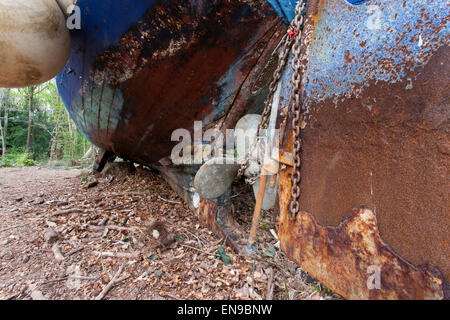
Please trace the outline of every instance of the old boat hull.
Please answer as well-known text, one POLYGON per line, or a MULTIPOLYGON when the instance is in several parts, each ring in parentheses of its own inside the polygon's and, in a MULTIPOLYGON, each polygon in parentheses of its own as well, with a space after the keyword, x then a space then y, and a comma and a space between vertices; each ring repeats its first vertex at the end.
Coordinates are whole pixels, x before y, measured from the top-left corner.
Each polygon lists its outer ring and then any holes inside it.
POLYGON ((172 148, 171 133, 178 128, 192 129, 195 121, 203 121, 203 127, 209 127, 222 118, 225 127, 232 127, 243 113, 260 111, 265 98, 273 67, 269 60, 287 27, 280 15, 267 1, 162 1, 146 0, 124 1, 107 1, 81 0, 76 3, 81 9, 81 30, 71 30, 72 52, 68 63, 57 79, 59 91, 68 110, 78 127, 94 144, 117 155, 144 164, 151 164, 169 155, 172 148))
MULTIPOLYGON (((444 1, 380 1, 327 1, 309 0, 301 71, 303 75, 302 90, 306 115, 306 126, 302 133, 302 154, 301 211, 294 219, 288 209, 291 195, 292 135, 291 118, 278 117, 282 133, 280 162, 284 163, 279 178, 278 230, 282 249, 304 269, 331 289, 346 298, 373 299, 444 298, 448 276, 448 171, 449 164, 448 109, 448 10, 444 1), (372 287, 367 282, 380 271, 380 287, 372 287)), ((220 121, 224 127, 232 127, 242 114, 259 110, 265 97, 272 70, 270 56, 287 28, 280 17, 292 18, 295 1, 272 1, 273 7, 264 2, 233 1, 222 4, 211 1, 183 1, 162 6, 153 1, 133 1, 132 5, 119 1, 98 2, 80 0, 79 4, 85 16, 82 30, 72 32, 72 55, 68 64, 58 78, 58 86, 68 110, 82 132, 101 148, 136 162, 151 164, 169 155, 171 150, 170 135, 175 128, 191 128, 194 120, 203 120, 205 128, 220 121)), ((219 232, 232 232, 220 223, 230 205, 228 197, 213 202, 201 198, 190 188, 196 168, 170 166, 167 162, 160 168, 205 224, 219 232)), ((284 76, 282 103, 288 108, 291 94, 290 77, 292 69, 288 68, 284 76)))

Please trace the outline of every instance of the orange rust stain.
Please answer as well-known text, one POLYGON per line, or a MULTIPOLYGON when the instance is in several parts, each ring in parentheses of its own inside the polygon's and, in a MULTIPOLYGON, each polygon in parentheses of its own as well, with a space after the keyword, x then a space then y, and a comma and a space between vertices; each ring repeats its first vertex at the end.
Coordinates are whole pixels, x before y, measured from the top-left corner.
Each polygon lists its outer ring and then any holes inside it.
POLYGON ((289 210, 291 183, 290 175, 291 168, 280 173, 279 184, 279 235, 282 250, 305 270, 332 290, 347 299, 444 299, 443 285, 445 280, 441 275, 436 273, 432 265, 417 267, 409 263, 396 254, 392 249, 380 236, 375 214, 370 210, 363 208, 354 211, 351 217, 345 219, 336 227, 328 227, 320 226, 312 215, 306 212, 300 212, 294 220, 289 210), (381 289, 369 289, 368 283, 373 284, 369 278, 374 267, 380 270, 381 289))

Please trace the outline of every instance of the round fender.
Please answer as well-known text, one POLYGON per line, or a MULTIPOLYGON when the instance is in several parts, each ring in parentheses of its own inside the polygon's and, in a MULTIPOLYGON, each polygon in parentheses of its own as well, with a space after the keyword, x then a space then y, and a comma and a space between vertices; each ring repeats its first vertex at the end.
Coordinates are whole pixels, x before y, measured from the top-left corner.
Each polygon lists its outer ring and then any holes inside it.
POLYGON ((56 0, 0 0, 0 87, 22 87, 34 85, 50 80, 58 74, 66 64, 70 54, 70 35, 66 25, 65 17, 56 0))

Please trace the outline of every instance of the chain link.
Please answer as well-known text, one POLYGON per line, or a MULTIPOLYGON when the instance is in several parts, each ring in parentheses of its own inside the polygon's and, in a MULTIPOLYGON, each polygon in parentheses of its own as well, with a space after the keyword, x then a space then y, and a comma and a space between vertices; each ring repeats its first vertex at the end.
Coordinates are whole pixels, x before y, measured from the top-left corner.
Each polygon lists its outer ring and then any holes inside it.
MULTIPOLYGON (((279 47, 281 47, 281 52, 278 60, 278 64, 269 87, 269 93, 267 98, 265 101, 265 107, 261 117, 261 120, 258 127, 257 136, 238 171, 236 179, 241 178, 247 168, 248 168, 251 156, 258 143, 258 140, 261 135, 263 130, 267 129, 270 117, 273 98, 277 89, 278 83, 281 79, 284 68, 286 65, 291 48, 293 44, 300 46, 301 29, 303 25, 303 12, 306 5, 306 0, 301 0, 297 3, 296 14, 291 26, 300 33, 297 36, 292 38, 286 34, 281 41, 279 47)), ((251 177, 246 179, 247 183, 252 184, 256 183, 257 177, 251 177)), ((294 82, 294 88, 298 88, 297 84, 294 82)))
POLYGON ((300 156, 301 150, 301 140, 300 131, 302 126, 301 123, 302 105, 301 96, 301 77, 300 68, 301 70, 300 60, 301 56, 302 30, 304 22, 304 13, 306 2, 301 0, 297 3, 295 17, 293 23, 293 27, 300 33, 294 40, 292 48, 293 55, 292 66, 293 71, 292 80, 293 89, 291 102, 291 106, 293 137, 293 160, 294 158, 292 178, 290 210, 294 220, 300 208, 299 202, 300 192, 300 172, 301 160, 300 156))
MULTIPOLYGON (((263 129, 267 128, 269 122, 271 110, 271 106, 273 98, 277 89, 277 85, 281 78, 284 67, 287 63, 287 58, 291 48, 292 42, 287 35, 282 39, 281 48, 281 53, 278 60, 278 64, 271 82, 269 86, 269 92, 268 96, 265 101, 265 107, 261 116, 260 122, 258 126, 257 136, 245 158, 243 163, 241 165, 237 175, 237 180, 243 175, 249 164, 250 158, 255 148, 258 143, 258 139, 263 129)), ((255 178, 250 178, 246 180, 250 184, 254 184, 256 180, 255 178)))

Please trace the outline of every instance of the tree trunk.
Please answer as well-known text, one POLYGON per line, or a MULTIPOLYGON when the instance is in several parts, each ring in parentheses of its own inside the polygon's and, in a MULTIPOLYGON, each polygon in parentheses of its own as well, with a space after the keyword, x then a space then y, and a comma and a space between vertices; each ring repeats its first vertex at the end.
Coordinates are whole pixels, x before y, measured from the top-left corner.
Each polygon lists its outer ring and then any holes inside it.
POLYGON ((68 140, 68 144, 69 162, 69 166, 71 166, 73 162, 74 155, 73 148, 74 150, 73 139, 73 133, 70 116, 68 112, 67 114, 67 120, 69 133, 68 140))
POLYGON ((2 137, 2 164, 3 166, 5 163, 5 158, 4 153, 3 151, 5 147, 5 143, 3 142, 5 139, 3 138, 4 136, 3 129, 1 124, 1 120, 0 122, 0 134, 2 137))
POLYGON ((8 120, 9 104, 10 92, 10 88, 6 89, 5 106, 4 120, 3 131, 3 136, 4 138, 3 143, 2 160, 4 160, 6 156, 6 142, 7 138, 8 120))
MULTIPOLYGON (((5 149, 5 141, 3 129, 1 121, 1 116, 0 119, 0 133, 2 137, 2 165, 3 165, 5 161, 4 154, 3 150, 5 149)), ((1 115, 1 114, 3 103, 4 98, 6 89, 3 89, 1 93, 0 102, 0 117, 1 115)))
POLYGON ((53 161, 54 156, 57 146, 57 142, 59 131, 59 122, 57 122, 56 125, 54 134, 52 137, 50 150, 49 167, 52 168, 53 168, 53 161))
POLYGON ((26 148, 26 152, 29 153, 31 148, 31 138, 32 118, 32 110, 34 94, 35 86, 32 86, 28 88, 28 124, 27 137, 26 148))
POLYGON ((55 124, 56 124, 52 135, 50 151, 49 166, 51 168, 53 168, 54 164, 54 159, 56 151, 58 147, 58 142, 60 131, 61 121, 60 117, 61 117, 59 109, 57 109, 53 112, 55 112, 55 124))
POLYGON ((82 137, 83 149, 83 155, 87 154, 86 153, 86 140, 84 136, 82 137))

